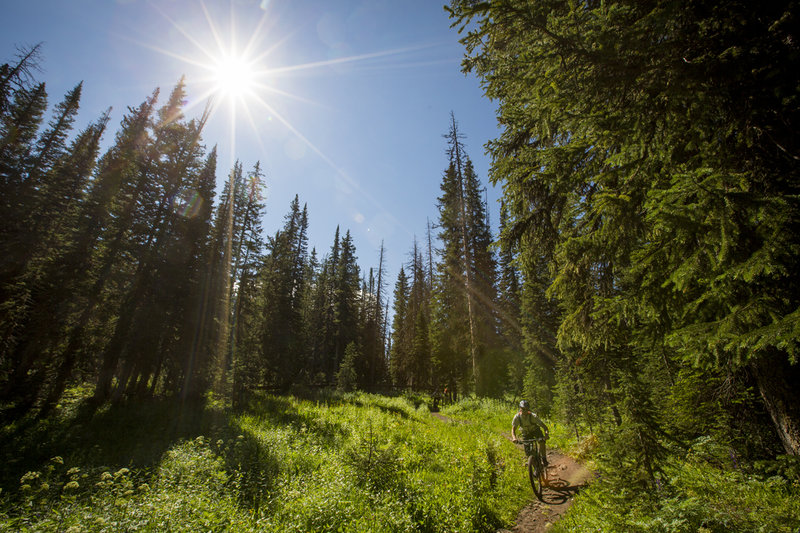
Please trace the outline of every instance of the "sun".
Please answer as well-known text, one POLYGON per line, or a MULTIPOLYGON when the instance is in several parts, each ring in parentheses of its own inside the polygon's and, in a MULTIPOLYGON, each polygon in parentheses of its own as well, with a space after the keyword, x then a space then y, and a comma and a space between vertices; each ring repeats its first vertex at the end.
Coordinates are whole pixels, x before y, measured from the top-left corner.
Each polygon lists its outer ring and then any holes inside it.
POLYGON ((306 106, 319 106, 323 104, 299 96, 295 90, 288 91, 280 88, 281 82, 303 71, 315 71, 337 65, 374 62, 386 57, 402 55, 430 45, 425 45, 308 62, 285 63, 286 44, 298 29, 279 35, 274 31, 278 26, 278 20, 271 9, 269 0, 261 0, 260 8, 263 12, 257 20, 253 18, 244 34, 238 31, 233 10, 227 19, 209 10, 205 0, 198 0, 206 24, 180 23, 154 2, 149 3, 168 21, 175 33, 182 35, 190 46, 180 52, 148 43, 137 43, 178 60, 194 69, 187 79, 201 88, 200 95, 188 102, 184 112, 195 106, 207 105, 209 119, 221 113, 229 120, 230 167, 235 163, 238 124, 244 121, 250 123, 254 139, 262 145, 260 121, 264 116, 268 122, 279 123, 304 145, 311 149, 340 175, 346 178, 346 174, 285 116, 286 101, 294 101, 306 106), (227 20, 227 28, 218 27, 216 20, 227 20))
POLYGON ((214 87, 213 91, 218 94, 224 99, 242 100, 247 96, 253 94, 259 84, 257 67, 256 62, 244 56, 233 53, 224 53, 210 63, 209 68, 211 72, 211 80, 214 87))

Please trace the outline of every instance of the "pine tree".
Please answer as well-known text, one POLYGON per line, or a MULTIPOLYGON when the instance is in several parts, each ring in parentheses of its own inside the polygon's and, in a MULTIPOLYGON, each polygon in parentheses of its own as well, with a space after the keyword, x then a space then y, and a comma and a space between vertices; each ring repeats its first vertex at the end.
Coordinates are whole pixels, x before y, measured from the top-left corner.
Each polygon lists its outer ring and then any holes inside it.
POLYGON ((386 363, 385 331, 387 318, 384 310, 385 272, 385 248, 382 240, 379 254, 377 278, 374 285, 370 291, 371 298, 369 302, 371 322, 365 326, 372 337, 370 353, 368 390, 376 390, 380 386, 388 383, 388 369, 386 363))
POLYGON ((361 335, 359 318, 360 298, 360 276, 355 247, 349 230, 347 230, 340 244, 340 253, 334 271, 334 282, 333 305, 335 320, 333 336, 333 354, 334 368, 338 369, 344 356, 344 349, 352 342, 360 346, 361 342, 361 335))
POLYGON ((361 355, 355 342, 350 342, 347 347, 344 354, 343 360, 336 375, 337 389, 344 392, 349 392, 355 390, 358 386, 358 379, 357 368, 361 359, 361 355))
POLYGON ((183 219, 180 236, 184 249, 183 271, 186 276, 186 284, 182 287, 181 302, 183 307, 182 316, 179 311, 178 336, 180 344, 176 352, 179 369, 179 390, 182 398, 199 397, 209 386, 214 356, 209 338, 212 333, 213 300, 211 253, 212 216, 216 182, 217 150, 215 146, 207 157, 201 171, 182 191, 179 212, 183 219))
POLYGON ((384 256, 385 250, 382 242, 379 255, 377 276, 370 268, 368 282, 362 292, 362 305, 364 316, 361 325, 363 340, 363 353, 362 388, 369 390, 377 390, 379 386, 386 384, 388 379, 388 369, 386 365, 386 355, 384 339, 385 321, 383 297, 384 291, 384 273, 385 267, 384 256))
MULTIPOLYGON (((798 71, 792 26, 794 3, 748 6, 729 4, 712 9, 687 2, 565 4, 547 1, 518 5, 463 1, 451 6, 457 24, 477 22, 463 39, 468 55, 464 65, 485 80, 486 95, 499 101, 503 134, 488 146, 494 158, 493 181, 503 183, 515 236, 523 254, 544 254, 554 275, 548 294, 558 297, 563 309, 557 344, 566 357, 608 370, 595 376, 596 388, 611 391, 677 363, 714 372, 724 368, 753 375, 787 453, 800 454, 798 338, 797 197, 798 184, 796 131, 800 113, 795 97, 798 71), (674 361, 660 355, 672 351, 674 361)), ((621 428, 632 414, 631 405, 609 391, 597 399, 609 407, 614 423, 621 428)), ((652 388, 631 387, 643 401, 666 385, 660 382, 652 388)), ((658 432, 656 419, 648 431, 658 432)))
POLYGON ((451 126, 447 135, 449 164, 441 183, 442 195, 439 199, 439 238, 443 245, 434 291, 433 348, 437 371, 442 372, 444 381, 452 385, 460 381, 462 389, 472 389, 483 395, 495 391, 488 374, 483 380, 482 370, 490 370, 496 363, 494 354, 488 348, 494 345, 497 332, 495 262, 490 250, 491 234, 486 219, 486 206, 481 197, 481 188, 471 162, 467 156, 455 118, 451 114, 451 126), (468 347, 467 360, 469 367, 464 367, 463 345, 468 347))
MULTIPOLYGON (((32 72, 39 69, 40 56, 42 45, 43 44, 39 43, 31 47, 18 49, 17 60, 14 64, 6 63, 0 66, 0 117, 4 117, 8 110, 11 104, 11 96, 15 91, 28 88, 29 82, 33 77, 32 72)), ((6 125, 4 121, 0 121, 0 124, 6 125)), ((1 134, 5 136, 5 131, 1 134)))
POLYGON ((30 89, 20 89, 15 92, 14 99, 7 113, 2 118, 0 125, 0 195, 0 251, 0 279, 5 283, 19 273, 21 259, 18 254, 26 247, 20 234, 21 228, 19 218, 31 205, 25 203, 23 197, 23 188, 27 175, 26 171, 31 157, 36 148, 34 142, 47 105, 47 96, 44 83, 41 83, 30 89))
MULTIPOLYGON (((26 166, 25 171, 26 175, 20 197, 21 203, 35 206, 36 200, 45 184, 45 175, 52 169, 56 162, 64 156, 67 150, 67 138, 71 130, 78 111, 82 89, 82 82, 66 94, 64 100, 57 105, 54 111, 54 116, 46 130, 41 134, 26 166)), ((30 218, 22 218, 26 223, 30 218)))
POLYGON ((27 398, 21 404, 31 405, 44 377, 44 367, 35 372, 30 371, 48 353, 60 365, 59 374, 71 372, 87 340, 87 327, 103 298, 103 293, 115 264, 119 241, 114 239, 105 240, 103 246, 96 246, 103 234, 108 235, 112 206, 128 173, 133 171, 136 155, 146 134, 157 93, 123 118, 122 128, 117 134, 115 143, 103 157, 92 180, 85 201, 81 202, 77 221, 67 234, 65 249, 57 262, 50 263, 53 268, 45 277, 49 285, 58 288, 59 292, 46 302, 55 304, 36 306, 41 312, 52 313, 48 318, 49 335, 27 334, 19 344, 14 345, 8 360, 13 371, 3 394, 14 399, 21 394, 27 398))
POLYGON ((260 273, 261 297, 261 311, 263 318, 261 329, 261 346, 262 360, 269 373, 267 377, 270 384, 284 390, 300 380, 300 374, 307 362, 306 340, 304 336, 302 298, 304 289, 307 257, 307 209, 300 210, 299 199, 296 195, 291 203, 289 212, 284 218, 284 227, 268 242, 266 259, 260 273))
MULTIPOLYGON (((507 240, 501 240, 499 246, 499 255, 498 266, 499 270, 498 291, 498 296, 502 325, 502 331, 507 343, 514 349, 521 350, 521 330, 519 324, 521 302, 520 304, 521 292, 520 274, 516 263, 512 247, 507 240)), ((508 232, 508 212, 503 202, 500 212, 500 231, 501 237, 508 232)))
POLYGON ((404 268, 401 266, 395 286, 393 297, 393 314, 392 337, 390 356, 390 373, 395 387, 404 387, 408 384, 410 348, 410 342, 406 326, 408 314, 409 287, 404 268))
MULTIPOLYGON (((31 230, 36 244, 29 253, 30 258, 26 266, 26 277, 33 276, 34 293, 38 296, 31 301, 31 312, 23 334, 23 344, 32 339, 38 339, 39 346, 56 346, 64 332, 63 325, 67 320, 73 280, 68 278, 70 269, 64 270, 65 260, 70 257, 75 237, 73 233, 80 225, 81 210, 86 198, 86 190, 99 153, 99 144, 108 121, 108 112, 96 122, 87 127, 74 141, 69 151, 56 164, 43 189, 39 205, 37 218, 31 230)), ((52 365, 58 369, 48 391, 42 414, 55 405, 60 398, 73 369, 74 360, 58 359, 52 365)))
POLYGON ((327 287, 328 281, 327 261, 323 260, 322 265, 317 259, 316 249, 312 249, 307 266, 306 278, 306 295, 304 299, 303 310, 304 314, 303 318, 305 331, 304 336, 307 340, 307 367, 305 372, 309 382, 316 386, 323 386, 327 381, 325 359, 325 351, 328 327, 327 321, 328 295, 327 287))
POLYGON ((339 315, 336 305, 337 293, 338 267, 341 252, 340 229, 337 225, 331 252, 327 257, 323 269, 322 279, 323 283, 321 288, 324 292, 323 325, 325 334, 322 352, 324 363, 325 372, 330 380, 334 378, 338 365, 337 355, 339 348, 337 344, 337 331, 339 327, 339 315))
POLYGON ((412 377, 413 375, 412 388, 418 390, 428 390, 430 386, 431 374, 431 355, 430 340, 428 324, 427 311, 424 307, 420 307, 417 311, 414 319, 413 330, 413 336, 411 344, 410 365, 412 377))
POLYGON ((229 315, 224 319, 229 328, 226 332, 228 336, 223 350, 224 358, 221 368, 232 370, 231 381, 234 405, 238 407, 248 383, 244 380, 257 379, 259 375, 249 371, 260 350, 256 325, 260 322, 258 275, 263 258, 264 248, 261 222, 264 212, 263 193, 264 187, 263 176, 258 161, 249 175, 245 178, 240 164, 235 165, 230 178, 231 197, 226 248, 226 260, 230 266, 227 291, 229 315))
MULTIPOLYGON (((198 121, 184 122, 182 110, 185 100, 184 80, 180 79, 166 102, 157 112, 157 120, 153 126, 151 142, 145 146, 138 161, 135 186, 129 189, 123 188, 124 214, 117 222, 116 237, 122 248, 132 252, 130 284, 121 291, 114 332, 104 350, 95 393, 95 400, 106 400, 111 392, 111 383, 116 373, 117 383, 114 394, 117 399, 124 394, 144 394, 152 373, 160 372, 167 350, 164 342, 175 334, 167 331, 176 326, 170 319, 171 308, 180 300, 171 291, 178 290, 185 278, 182 273, 180 282, 172 281, 170 248, 174 241, 173 233, 178 218, 172 206, 181 188, 201 170, 203 148, 199 145, 200 135, 210 110, 198 121)), ((172 388, 179 388, 179 383, 171 383, 172 388)))

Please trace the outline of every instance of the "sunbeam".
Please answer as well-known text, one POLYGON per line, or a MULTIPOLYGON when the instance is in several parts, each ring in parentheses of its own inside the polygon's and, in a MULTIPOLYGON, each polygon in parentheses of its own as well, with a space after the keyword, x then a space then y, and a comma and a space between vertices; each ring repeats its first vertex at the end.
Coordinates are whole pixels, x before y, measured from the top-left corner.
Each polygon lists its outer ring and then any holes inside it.
MULTIPOLYGON (((439 46, 429 43, 317 61, 281 65, 275 54, 301 29, 295 29, 283 35, 274 35, 273 29, 277 19, 270 17, 266 9, 246 36, 238 32, 234 15, 232 10, 227 28, 222 28, 219 17, 213 15, 206 2, 201 0, 202 16, 205 20, 206 28, 189 26, 174 19, 157 6, 153 6, 164 18, 194 49, 196 54, 179 53, 144 43, 139 44, 195 68, 195 75, 187 78, 187 84, 200 87, 200 100, 211 100, 211 117, 223 113, 228 132, 229 167, 235 165, 240 124, 249 123, 250 135, 263 152, 267 152, 262 135, 263 125, 257 120, 258 114, 253 106, 263 109, 293 136, 331 168, 342 184, 356 192, 359 197, 392 219, 395 227, 405 228, 386 208, 295 125, 276 100, 290 100, 309 106, 331 109, 328 105, 279 88, 277 82, 302 74, 327 73, 330 66, 353 65, 363 70, 403 69, 418 66, 419 62, 407 61, 409 54, 439 46)), ((193 107, 199 102, 193 98, 189 106, 193 107)), ((434 66, 440 62, 425 62, 434 66)))

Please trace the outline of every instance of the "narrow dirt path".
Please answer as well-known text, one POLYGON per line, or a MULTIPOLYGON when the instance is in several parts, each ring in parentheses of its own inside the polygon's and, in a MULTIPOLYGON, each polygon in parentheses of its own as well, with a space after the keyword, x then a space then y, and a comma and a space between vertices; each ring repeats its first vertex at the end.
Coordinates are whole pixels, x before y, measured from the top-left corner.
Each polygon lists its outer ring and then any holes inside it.
POLYGON ((438 412, 434 411, 430 413, 433 416, 444 422, 452 422, 452 419, 438 412))
MULTIPOLYGON (((551 449, 547 451, 548 463, 548 483, 543 492, 543 501, 538 500, 531 489, 529 489, 532 499, 518 514, 515 525, 510 529, 501 529, 496 533, 541 533, 546 531, 564 515, 573 502, 574 496, 587 485, 592 473, 576 461, 556 450, 551 449)), ((430 415, 445 422, 452 422, 451 418, 434 411, 430 415)), ((511 440, 511 435, 504 435, 507 439, 511 440)))
POLYGON ((503 529, 497 533, 538 533, 546 531, 564 514, 571 505, 574 497, 587 483, 591 476, 591 472, 571 458, 555 450, 549 450, 547 454, 549 463, 548 470, 549 486, 545 487, 543 494, 543 501, 539 501, 530 489, 532 501, 521 510, 512 529, 503 529))

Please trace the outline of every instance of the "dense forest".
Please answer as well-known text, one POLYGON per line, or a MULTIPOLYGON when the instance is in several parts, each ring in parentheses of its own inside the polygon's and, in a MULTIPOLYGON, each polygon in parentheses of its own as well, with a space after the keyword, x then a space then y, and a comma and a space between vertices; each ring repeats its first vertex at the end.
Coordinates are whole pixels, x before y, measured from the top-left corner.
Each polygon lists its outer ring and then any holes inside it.
POLYGON ((241 413, 263 392, 302 395, 322 390, 437 394, 445 389, 459 397, 530 399, 539 413, 570 428, 576 437, 594 435, 596 464, 604 475, 632 491, 655 495, 671 482, 665 467, 700 442, 716 444, 716 460, 797 477, 800 447, 800 143, 798 2, 759 3, 455 0, 447 8, 465 46, 464 71, 479 78, 486 96, 497 103, 501 134, 486 147, 493 160, 489 180, 503 189, 499 234, 493 235, 482 185, 470 159, 455 114, 443 128, 447 167, 430 171, 441 176, 436 218, 421 241, 413 239, 407 264, 386 266, 382 247, 373 268, 361 270, 350 231, 332 227, 329 250, 308 249, 309 211, 296 196, 278 229, 261 227, 268 196, 262 165, 237 163, 218 180, 216 149, 205 146, 202 134, 211 107, 195 119, 184 116, 185 84, 182 78, 162 103, 158 89, 126 113, 106 151, 102 142, 110 133, 108 112, 74 133, 82 87, 80 83, 49 110, 45 84, 34 77, 43 52, 39 46, 25 49, 0 68, 0 413, 3 423, 50 416, 70 388, 91 383, 91 408, 156 398, 217 399, 241 413))
POLYGON ((492 181, 502 183, 509 213, 501 241, 516 252, 523 275, 522 318, 528 349, 556 355, 557 389, 574 399, 570 416, 588 420, 603 412, 614 435, 628 436, 626 447, 640 458, 645 479, 654 480, 664 437, 685 438, 718 431, 744 448, 765 451, 776 434, 786 454, 800 453, 800 367, 797 363, 799 321, 798 211, 798 60, 796 2, 783 2, 757 7, 737 4, 600 2, 460 2, 452 5, 452 15, 462 27, 473 22, 462 41, 468 51, 463 67, 481 78, 487 96, 498 101, 502 135, 488 145, 493 158, 492 181), (755 429, 771 419, 774 431, 755 429))

